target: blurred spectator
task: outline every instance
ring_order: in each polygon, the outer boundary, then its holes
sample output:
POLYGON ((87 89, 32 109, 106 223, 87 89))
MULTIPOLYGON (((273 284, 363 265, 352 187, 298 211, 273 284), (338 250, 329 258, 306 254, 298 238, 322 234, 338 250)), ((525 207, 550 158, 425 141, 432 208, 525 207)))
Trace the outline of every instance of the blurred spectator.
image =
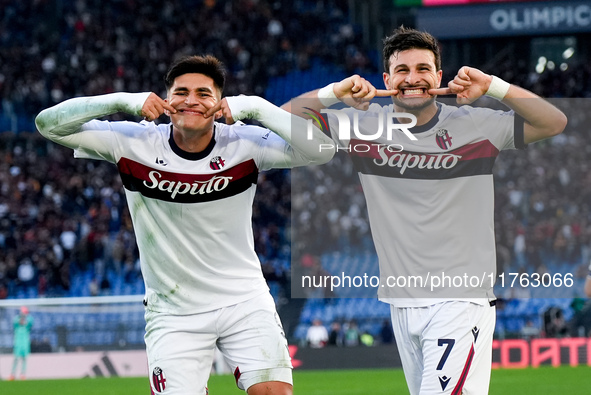
POLYGON ((101 280, 100 285, 100 295, 102 296, 106 296, 111 295, 111 285, 109 280, 106 276, 101 280))
POLYGON ((527 262, 526 259, 526 243, 525 230, 520 225, 517 229, 517 234, 514 241, 514 252, 516 260, 517 268, 521 268, 525 267, 527 262))
POLYGON ((390 344, 394 342, 394 335, 391 321, 389 320, 384 320, 381 327, 380 333, 380 337, 381 343, 386 344, 390 344))
POLYGON ((563 337, 567 335, 568 333, 567 323, 566 323, 562 309, 555 307, 551 307, 545 312, 543 316, 544 320, 544 333, 545 337, 552 338, 563 337))
POLYGON ((343 346, 344 342, 343 339, 343 335, 342 328, 340 323, 335 321, 331 325, 331 329, 329 333, 327 344, 330 346, 343 346))
POLYGON ((307 329, 306 340, 308 345, 313 348, 321 348, 325 347, 329 337, 326 327, 324 327, 320 319, 314 319, 311 326, 307 329))
POLYGON ((362 333, 359 339, 361 344, 362 344, 365 346, 370 347, 374 345, 374 337, 368 332, 366 331, 362 333))
POLYGON ((580 310, 575 310, 575 315, 570 323, 571 329, 571 335, 577 337, 591 337, 591 301, 587 300, 581 307, 580 305, 580 310))
POLYGON ((344 342, 345 346, 350 347, 358 346, 360 341, 360 334, 359 329, 355 320, 350 320, 346 325, 344 332, 344 342))
POLYGON ((93 278, 88 284, 89 292, 90 296, 99 296, 99 286, 98 282, 96 278, 93 278))
POLYGON ((29 258, 25 258, 19 263, 18 270, 18 278, 20 285, 27 287, 33 284, 35 275, 35 270, 33 266, 32 262, 29 258))
POLYGON ((77 236, 75 232, 71 221, 64 221, 64 228, 59 237, 61 245, 63 248, 64 255, 63 258, 65 259, 69 259, 76 245, 77 240, 77 236))

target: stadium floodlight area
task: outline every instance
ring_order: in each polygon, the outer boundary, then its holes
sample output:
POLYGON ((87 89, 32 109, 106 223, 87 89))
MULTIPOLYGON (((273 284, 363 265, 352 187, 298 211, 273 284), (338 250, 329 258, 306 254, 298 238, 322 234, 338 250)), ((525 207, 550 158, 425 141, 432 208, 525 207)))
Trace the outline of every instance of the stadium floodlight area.
POLYGON ((34 321, 31 333, 32 352, 97 351, 140 349, 144 348, 143 338, 145 329, 143 295, 126 295, 120 296, 76 297, 62 298, 14 299, 0 300, 0 352, 11 352, 13 345, 13 320, 19 313, 21 306, 27 306, 34 321))

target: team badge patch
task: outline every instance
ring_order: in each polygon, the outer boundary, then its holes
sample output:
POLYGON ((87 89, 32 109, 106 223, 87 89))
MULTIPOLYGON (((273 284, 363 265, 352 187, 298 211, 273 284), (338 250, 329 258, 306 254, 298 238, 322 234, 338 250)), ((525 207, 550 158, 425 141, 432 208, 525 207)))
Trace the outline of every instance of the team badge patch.
POLYGON ((212 158, 210 162, 210 168, 213 170, 219 170, 225 165, 225 161, 219 156, 215 156, 217 157, 212 158))
POLYGON ((155 367, 153 371, 152 377, 152 381, 153 387, 154 388, 156 392, 160 393, 164 391, 166 387, 166 379, 163 372, 161 368, 157 367, 155 367))
POLYGON ((439 129, 436 133, 436 142, 439 147, 444 150, 451 148, 452 144, 452 137, 446 129, 439 129))

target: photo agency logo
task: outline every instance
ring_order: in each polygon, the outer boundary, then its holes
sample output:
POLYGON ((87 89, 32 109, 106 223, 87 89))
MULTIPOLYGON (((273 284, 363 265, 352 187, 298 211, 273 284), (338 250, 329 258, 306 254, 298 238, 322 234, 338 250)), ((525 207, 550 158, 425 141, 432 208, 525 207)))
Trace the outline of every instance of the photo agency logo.
MULTIPOLYGON (((376 130, 367 130, 367 124, 360 128, 359 121, 359 114, 353 111, 352 120, 350 114, 342 110, 323 109, 319 112, 309 107, 303 107, 311 112, 303 113, 313 118, 307 120, 307 139, 312 141, 314 123, 326 134, 331 135, 327 119, 323 114, 331 114, 335 116, 337 120, 337 139, 341 141, 349 141, 353 139, 362 141, 373 142, 385 139, 389 142, 393 140, 394 133, 402 132, 410 140, 416 141, 418 139, 408 130, 416 125, 417 119, 413 114, 401 112, 377 113, 377 122, 371 122, 376 130), (401 120, 410 120, 410 122, 400 123, 401 120)), ((354 145, 353 149, 359 152, 367 152, 372 144, 360 144, 358 143, 354 145)), ((325 149, 349 150, 351 148, 345 148, 329 144, 320 144, 319 149, 321 151, 325 149)), ((402 151, 403 147, 399 144, 392 144, 388 147, 390 151, 402 151)), ((380 146, 388 144, 381 143, 380 146)))

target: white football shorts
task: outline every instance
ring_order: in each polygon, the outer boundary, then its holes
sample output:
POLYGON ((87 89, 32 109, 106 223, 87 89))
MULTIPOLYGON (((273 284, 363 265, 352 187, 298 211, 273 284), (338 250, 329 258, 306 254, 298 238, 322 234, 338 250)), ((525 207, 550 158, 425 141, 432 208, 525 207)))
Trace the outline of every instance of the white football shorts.
POLYGON ((237 385, 241 389, 246 390, 254 384, 270 381, 280 381, 292 384, 292 367, 286 338, 271 295, 264 293, 252 299, 235 305, 204 313, 182 316, 146 311, 146 331, 145 338, 149 367, 150 382, 153 394, 178 395, 207 395, 207 382, 211 370, 216 344, 234 373, 237 385))
POLYGON ((408 387, 411 395, 488 395, 492 360, 492 344, 496 315, 494 306, 477 304, 463 301, 446 301, 429 306, 403 308, 391 306, 391 315, 396 341, 408 387))

